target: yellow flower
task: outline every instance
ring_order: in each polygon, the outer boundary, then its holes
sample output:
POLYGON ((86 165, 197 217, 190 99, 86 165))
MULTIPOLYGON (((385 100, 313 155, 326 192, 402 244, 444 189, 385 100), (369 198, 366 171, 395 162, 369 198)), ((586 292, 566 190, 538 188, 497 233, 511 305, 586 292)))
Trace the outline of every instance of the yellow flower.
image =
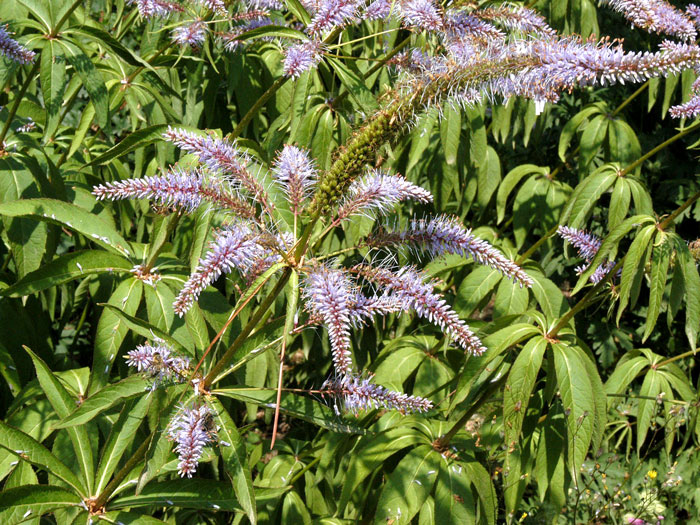
POLYGON ((647 476, 651 479, 653 480, 656 479, 657 475, 657 471, 652 469, 647 472, 647 476))

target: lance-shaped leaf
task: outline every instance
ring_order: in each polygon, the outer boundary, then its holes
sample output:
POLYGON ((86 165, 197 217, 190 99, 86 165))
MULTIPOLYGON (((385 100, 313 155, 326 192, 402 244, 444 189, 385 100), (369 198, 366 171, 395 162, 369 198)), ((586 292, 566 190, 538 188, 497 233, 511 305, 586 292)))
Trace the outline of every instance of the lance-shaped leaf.
POLYGON ((547 342, 544 337, 533 337, 519 353, 510 369, 504 390, 503 411, 505 430, 506 447, 517 446, 521 431, 523 422, 541 365, 547 342))
POLYGON ((130 400, 126 402, 117 420, 112 426, 109 437, 102 449, 102 455, 100 459, 95 480, 95 493, 101 493, 108 483, 126 449, 136 437, 136 433, 144 418, 154 396, 146 396, 141 398, 137 402, 130 400))
MULTIPOLYGON (((63 418, 67 417, 76 405, 76 401, 49 368, 43 360, 26 347, 24 347, 33 360, 39 382, 47 398, 59 417, 63 418)), ((94 474, 94 466, 91 442, 86 427, 72 427, 67 430, 70 437, 78 464, 87 489, 91 494, 94 474)))
POLYGON ((651 254, 652 243, 655 235, 658 231, 655 225, 648 225, 638 232, 633 241, 626 255, 621 278, 619 306, 616 319, 618 324, 625 308, 630 302, 632 307, 636 301, 644 274, 647 262, 651 254))
POLYGON ((437 475, 437 483, 435 489, 435 522, 445 525, 452 524, 456 525, 476 523, 475 497, 472 491, 470 482, 461 464, 444 462, 440 466, 437 475))
POLYGON ((224 407, 216 398, 211 398, 218 426, 217 432, 220 443, 220 450, 226 471, 231 478, 234 493, 252 525, 257 524, 257 515, 255 497, 245 444, 236 428, 235 424, 224 407), (221 443, 222 439, 227 445, 221 443))
POLYGON ((87 166, 98 165, 102 165, 107 163, 116 157, 120 157, 136 149, 158 142, 162 140, 162 133, 166 130, 168 126, 164 124, 159 124, 136 131, 125 138, 117 144, 90 162, 87 166))
POLYGON ((392 519, 395 525, 408 524, 418 512, 432 490, 440 468, 441 456, 431 446, 421 445, 409 451, 407 455, 402 458, 394 470, 388 477, 380 496, 375 517, 375 524, 383 524, 392 519))
POLYGON ((110 251, 117 254, 129 256, 131 253, 128 242, 107 222, 89 211, 73 204, 53 199, 39 198, 7 202, 0 205, 0 215, 15 217, 31 217, 42 221, 60 225, 80 233, 90 240, 110 251))
POLYGON ((569 469, 572 476, 575 480, 588 451, 593 432, 595 403, 593 396, 593 388, 587 373, 585 362, 583 361, 586 357, 578 347, 556 342, 552 347, 557 383, 566 415, 567 429, 567 444, 569 469))
POLYGON ((86 251, 73 252, 62 255, 47 264, 28 274, 11 286, 0 291, 0 295, 11 297, 20 297, 28 295, 77 279, 93 274, 120 272, 127 272, 134 266, 127 259, 119 255, 99 250, 84 250, 86 251))
POLYGON ((148 339, 152 339, 156 337, 164 341, 175 348, 179 352, 189 356, 190 353, 183 345, 174 338, 163 331, 152 325, 147 322, 127 314, 119 308, 111 304, 105 303, 101 303, 100 305, 113 312, 124 321, 127 326, 136 333, 148 339))
POLYGON ((27 434, 8 425, 0 421, 0 446, 20 458, 55 476, 69 485, 79 493, 84 495, 87 494, 84 485, 68 467, 62 462, 43 445, 39 442, 27 434))
POLYGON ((82 402, 80 406, 72 412, 59 423, 55 428, 65 428, 84 424, 103 412, 127 399, 144 394, 148 389, 149 383, 147 379, 140 375, 132 375, 116 383, 110 384, 106 386, 96 393, 92 395, 82 402))
POLYGON ((22 522, 32 517, 37 517, 57 509, 82 505, 82 498, 73 492, 63 488, 47 485, 25 485, 4 490, 0 499, 0 512, 14 508, 22 509, 25 513, 15 521, 5 521, 3 525, 11 525, 22 522))

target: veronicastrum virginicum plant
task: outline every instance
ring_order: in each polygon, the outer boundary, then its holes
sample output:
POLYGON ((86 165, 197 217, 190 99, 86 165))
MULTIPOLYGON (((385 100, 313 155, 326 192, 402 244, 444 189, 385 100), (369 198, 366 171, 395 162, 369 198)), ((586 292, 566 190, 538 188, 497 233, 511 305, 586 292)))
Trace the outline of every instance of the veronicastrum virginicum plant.
MULTIPOLYGON (((0 430, 3 523, 21 522, 51 512, 57 522, 161 522, 150 515, 187 522, 240 520, 305 524, 313 519, 374 519, 377 523, 502 521, 520 518, 533 471, 540 500, 564 519, 586 520, 577 514, 595 471, 581 478, 581 464, 608 444, 605 425, 614 401, 637 375, 645 374, 636 408, 638 457, 651 427, 663 417, 665 450, 669 451, 696 394, 677 362, 693 354, 700 316, 695 248, 673 230, 698 198, 697 187, 673 208, 652 200, 639 167, 697 127, 689 125, 642 156, 639 142, 616 116, 658 78, 698 68, 697 7, 682 11, 665 2, 604 2, 638 28, 660 35, 643 53, 625 50, 620 42, 559 34, 539 14, 518 4, 437 4, 427 0, 385 1, 251 2, 142 0, 46 3, 5 0, 0 6, 10 25, 0 31, 4 81, 12 88, 0 116, 3 178, 3 309, 20 327, 22 307, 36 314, 36 329, 24 338, 3 334, 0 368, 12 398, 0 430), (669 328, 682 307, 690 350, 670 357, 657 349, 631 349, 603 384, 584 330, 572 323, 601 299, 617 309, 617 324, 637 305, 643 281, 649 281, 649 303, 641 338, 654 340, 657 317, 666 308, 669 328), (518 165, 501 182, 499 153, 486 143, 487 130, 502 141, 520 121, 552 123, 551 111, 586 93, 579 88, 644 83, 613 111, 601 100, 583 108, 561 131, 558 169, 518 165), (585 260, 574 293, 593 283, 570 309, 552 275, 551 262, 563 245, 549 240, 557 231, 585 260), (598 238, 582 228, 602 229, 596 210, 609 189, 608 234, 598 238), (466 227, 499 223, 512 213, 494 249, 489 227, 477 234, 466 227), (48 318, 60 344, 48 346, 39 327, 48 318), (26 344, 39 384, 27 377, 20 345, 26 344), (562 177, 573 161, 582 180, 562 177), (82 359, 88 332, 93 358, 82 359), (494 196, 498 218, 486 219, 494 196), (494 414, 493 424, 478 427, 485 414, 494 414), (566 148, 580 134, 580 147, 571 153, 566 148), (231 130, 225 137, 198 128, 231 130), (427 162, 438 151, 444 163, 427 162), (175 164, 173 143, 183 154, 175 164), (299 420, 324 429, 309 431, 299 420), (548 256, 530 260, 547 246, 548 256)), ((669 108, 673 118, 697 115, 697 85, 690 80, 685 103, 669 108)), ((632 519, 651 519, 642 504, 632 519)))

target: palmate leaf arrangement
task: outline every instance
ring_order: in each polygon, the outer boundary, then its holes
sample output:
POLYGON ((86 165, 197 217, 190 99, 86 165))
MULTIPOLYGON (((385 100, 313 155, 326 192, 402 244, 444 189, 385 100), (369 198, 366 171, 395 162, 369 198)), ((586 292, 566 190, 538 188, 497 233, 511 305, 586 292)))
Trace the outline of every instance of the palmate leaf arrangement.
MULTIPOLYGON (((336 252, 324 253, 324 240, 359 216, 377 219, 395 213, 399 204, 426 208, 434 199, 429 191, 377 165, 377 151, 408 132, 421 113, 451 106, 470 107, 515 96, 535 100, 539 109, 575 88, 641 81, 700 66, 700 48, 694 42, 700 10, 691 4, 684 13, 661 1, 606 1, 637 27, 666 36, 656 52, 627 52, 620 43, 558 36, 535 11, 509 4, 478 8, 457 3, 446 7, 427 0, 357 2, 349 0, 291 3, 294 26, 279 27, 289 16, 283 4, 270 0, 236 4, 215 0, 180 3, 163 0, 128 0, 143 18, 160 18, 173 25, 172 42, 197 52, 210 37, 220 41, 226 53, 243 51, 251 34, 280 38, 285 50, 284 77, 293 81, 320 64, 340 30, 363 21, 400 22, 402 27, 428 36, 424 47, 395 55, 391 61, 397 72, 395 86, 382 95, 382 108, 365 119, 346 144, 335 153, 330 169, 321 170, 304 145, 285 144, 269 166, 242 144, 208 133, 172 126, 162 136, 189 156, 159 175, 110 181, 93 187, 93 194, 101 200, 146 199, 174 214, 211 214, 214 225, 206 251, 180 289, 172 308, 179 317, 187 316, 204 290, 224 275, 237 273, 247 286, 224 328, 196 363, 158 336, 126 354, 127 363, 148 377, 150 391, 180 383, 179 402, 164 432, 178 456, 177 472, 183 477, 193 477, 207 446, 218 444, 223 456, 239 453, 226 437, 237 435, 217 398, 216 383, 226 376, 246 339, 266 322, 266 313, 279 297, 286 297, 287 311, 279 344, 282 362, 291 339, 306 329, 322 325, 328 333, 332 358, 331 377, 315 392, 330 399, 338 417, 378 409, 429 414, 436 409, 430 399, 395 391, 377 383, 353 364, 351 332, 389 314, 411 313, 439 327, 447 338, 468 355, 481 356, 488 348, 435 288, 440 283, 417 265, 398 265, 399 256, 422 260, 457 254, 497 270, 517 287, 532 287, 534 279, 520 266, 475 234, 455 216, 419 214, 395 225, 376 225, 364 238, 336 252), (240 311, 259 294, 262 298, 228 349, 214 361, 209 352, 240 311), (212 32, 213 21, 230 20, 229 31, 212 32)), ((600 240, 581 230, 560 225, 558 234, 576 247, 587 264, 576 271, 598 287, 620 276, 620 264, 605 259, 600 240)), ((100 493, 93 496, 69 470, 51 472, 76 490, 91 516, 104 516, 105 505, 150 446, 147 441, 100 493)), ((51 402, 63 406, 59 414, 76 442, 86 437, 74 426, 93 417, 87 403, 71 415, 64 389, 36 357, 40 382, 57 392, 51 402)), ((527 342, 521 358, 540 365, 545 346, 553 345, 557 367, 567 359, 557 336, 574 314, 527 342)), ((38 466, 49 464, 39 443, 31 443, 17 430, 3 446, 38 466)), ((32 64, 34 53, 13 39, 9 28, 0 28, 0 52, 20 64, 32 64)), ((135 278, 155 287, 163 278, 152 254, 147 261, 130 270, 135 278)), ((517 440, 533 384, 518 402, 506 438, 517 440)), ((243 494, 253 486, 234 482, 235 493, 251 521, 255 521, 255 503, 243 494)), ((691 117, 700 113, 700 94, 670 111, 674 117, 691 117)), ((588 425, 588 411, 566 414, 569 433, 588 425)), ((584 448, 569 451, 569 463, 580 464, 595 431, 590 429, 584 448)), ((461 422, 434 444, 448 458, 452 453, 446 446, 461 422)), ((38 514, 62 506, 48 499, 35 507, 38 514)), ((77 503, 56 488, 55 496, 67 505, 77 503)), ((280 368, 277 401, 272 407, 278 410, 283 382, 280 368)), ((561 389, 564 402, 577 393, 561 389)), ((392 510, 399 520, 408 519, 399 508, 392 510)), ((13 501, 23 501, 20 489, 12 493, 13 501)), ((510 462, 506 476, 518 469, 510 462)))

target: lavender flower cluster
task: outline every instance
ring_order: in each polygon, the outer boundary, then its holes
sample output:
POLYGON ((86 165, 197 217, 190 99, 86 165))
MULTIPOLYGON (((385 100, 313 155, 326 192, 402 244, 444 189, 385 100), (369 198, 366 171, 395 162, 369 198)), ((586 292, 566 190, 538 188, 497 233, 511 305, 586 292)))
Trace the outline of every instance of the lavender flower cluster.
MULTIPOLYGON (((200 166, 192 170, 183 170, 176 166, 161 176, 122 180, 94 187, 93 193, 100 199, 149 198, 187 213, 206 205, 222 213, 225 224, 216 229, 207 251, 180 291, 173 306, 180 317, 189 310, 203 290, 222 275, 236 271, 248 282, 275 263, 294 260, 296 234, 280 217, 264 184, 264 169, 234 145, 224 140, 169 128, 163 137, 199 158, 200 166)), ((401 312, 413 312, 437 326, 465 351, 478 355, 486 350, 479 338, 435 290, 435 282, 419 269, 412 267, 393 269, 365 263, 347 268, 313 255, 313 245, 297 269, 302 272, 302 297, 309 316, 307 325, 321 324, 326 327, 330 339, 337 397, 352 412, 380 407, 398 409, 406 412, 428 410, 430 401, 390 391, 361 378, 353 366, 351 331, 376 317, 401 312)), ((484 241, 475 236, 454 218, 440 217, 430 220, 415 218, 405 232, 375 232, 366 243, 357 246, 384 247, 421 246, 431 258, 450 253, 470 256, 479 263, 490 265, 522 286, 531 286, 532 282, 525 272, 484 241)), ((358 214, 372 216, 387 214, 400 202, 413 201, 426 204, 432 202, 431 193, 398 175, 371 170, 353 183, 328 220, 328 228, 339 227, 347 219, 358 214)), ((315 164, 304 149, 287 144, 270 166, 270 180, 279 187, 289 209, 296 216, 304 215, 319 177, 315 164)), ((145 370, 151 367, 148 350, 142 349, 131 354, 129 362, 145 370)), ((171 377, 176 374, 166 365, 161 373, 171 377)))
POLYGON ((175 451, 179 458, 178 469, 179 476, 191 478, 195 473, 204 448, 213 441, 216 430, 213 426, 212 412, 206 404, 196 405, 189 407, 182 406, 170 423, 167 430, 168 437, 175 442, 175 451))
POLYGON ((176 355, 171 347, 166 344, 161 339, 156 339, 153 345, 146 344, 137 346, 136 348, 125 355, 127 365, 136 368, 138 372, 144 372, 154 380, 153 389, 163 383, 172 382, 181 383, 187 379, 189 372, 190 363, 188 358, 176 355))
MULTIPOLYGON (((590 266, 590 264, 597 253, 601 245, 601 240, 596 236, 590 233, 577 229, 564 226, 559 226, 558 233, 563 239, 570 243, 577 249, 578 255, 584 259, 587 264, 576 267, 576 272, 579 276, 586 271, 590 266)), ((589 279, 594 284, 600 282, 616 265, 615 261, 608 261, 598 266, 589 279)))

